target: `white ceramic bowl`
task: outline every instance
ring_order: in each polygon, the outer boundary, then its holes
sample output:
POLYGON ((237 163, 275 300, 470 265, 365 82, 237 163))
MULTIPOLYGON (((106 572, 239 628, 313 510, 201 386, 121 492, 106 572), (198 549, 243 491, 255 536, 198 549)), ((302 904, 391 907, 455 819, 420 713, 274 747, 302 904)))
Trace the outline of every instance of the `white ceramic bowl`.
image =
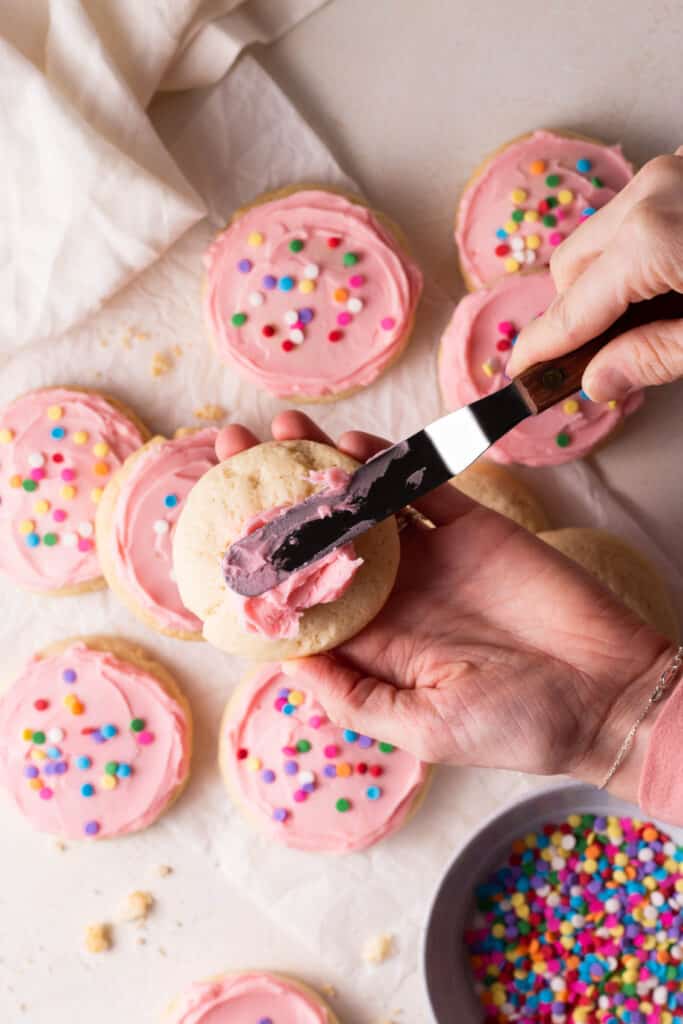
MULTIPOLYGON (((578 783, 562 783, 538 791, 517 801, 485 822, 458 853, 448 869, 433 899, 423 939, 423 966, 428 996, 434 1019, 440 1024, 481 1024, 483 1015, 463 952, 463 930, 472 913, 474 887, 504 862, 514 840, 551 822, 561 821, 572 813, 589 813, 643 819, 640 809, 592 787, 578 783)), ((683 846, 683 829, 658 822, 654 822, 678 843, 683 846)))

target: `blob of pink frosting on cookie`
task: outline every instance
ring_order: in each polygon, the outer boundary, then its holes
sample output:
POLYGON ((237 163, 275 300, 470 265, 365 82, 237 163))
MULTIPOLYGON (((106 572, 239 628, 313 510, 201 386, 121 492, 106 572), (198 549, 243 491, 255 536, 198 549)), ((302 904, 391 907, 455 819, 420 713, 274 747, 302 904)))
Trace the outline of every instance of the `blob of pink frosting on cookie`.
POLYGON ((554 250, 579 224, 601 207, 633 177, 633 168, 623 155, 619 146, 609 146, 543 131, 536 132, 510 144, 493 156, 475 176, 462 195, 457 215, 456 236, 462 267, 472 287, 480 287, 506 273, 514 274, 525 267, 547 265, 554 250))
MULTIPOLYGON (((545 310, 556 293, 550 273, 545 271, 506 277, 490 288, 471 293, 459 303, 443 337, 439 361, 439 374, 441 390, 448 408, 455 409, 497 390, 509 383, 504 371, 520 329, 545 310)), ((582 457, 606 438, 623 419, 642 404, 642 392, 635 393, 622 402, 593 403, 581 392, 538 415, 528 418, 503 437, 487 454, 500 463, 519 463, 532 466, 555 465, 582 457)))
POLYGON ((417 304, 423 281, 419 269, 403 255, 389 232, 367 208, 336 194, 320 190, 305 190, 253 206, 220 235, 207 252, 206 316, 221 358, 234 362, 251 380, 279 397, 325 397, 369 385, 401 350, 417 304))
POLYGON ((116 573, 124 581, 142 608, 151 615, 162 629, 200 633, 202 624, 182 603, 172 570, 172 540, 176 523, 185 499, 197 480, 217 463, 214 447, 217 434, 217 429, 209 428, 149 446, 138 455, 120 490, 114 514, 112 544, 116 573))
POLYGON ((26 393, 0 412, 0 570, 23 587, 41 591, 57 590, 97 579, 101 574, 94 541, 94 521, 97 503, 110 476, 143 441, 138 428, 103 397, 95 393, 53 388, 26 393))
POLYGON ((189 992, 180 999, 171 1012, 169 1024, 267 1024, 328 1024, 330 1017, 324 1006, 300 987, 284 977, 261 972, 243 972, 208 981, 195 983, 189 992))
MULTIPOLYGON (((239 606, 241 618, 246 630, 270 638, 295 638, 298 634, 300 621, 304 611, 317 605, 331 603, 339 598, 349 587, 355 574, 364 562, 357 556, 352 542, 339 547, 311 564, 293 573, 279 585, 255 597, 244 597, 231 590, 234 600, 239 606)), ((310 472, 309 479, 331 494, 343 490, 351 475, 338 467, 326 470, 310 472)), ((251 517, 242 536, 248 535, 286 511, 288 506, 281 506, 251 517)))
POLYGON ((237 708, 229 710, 224 729, 224 764, 230 784, 238 798, 277 842, 302 850, 342 853, 366 848, 400 827, 405 821, 426 778, 427 767, 411 755, 388 744, 332 724, 303 681, 283 674, 279 664, 269 664, 260 669, 237 694, 237 708))
POLYGON ((182 708, 167 694, 156 678, 141 668, 110 653, 90 649, 82 643, 76 643, 61 653, 34 657, 0 702, 0 780, 32 827, 68 839, 112 837, 138 831, 154 821, 189 772, 189 726, 182 708))

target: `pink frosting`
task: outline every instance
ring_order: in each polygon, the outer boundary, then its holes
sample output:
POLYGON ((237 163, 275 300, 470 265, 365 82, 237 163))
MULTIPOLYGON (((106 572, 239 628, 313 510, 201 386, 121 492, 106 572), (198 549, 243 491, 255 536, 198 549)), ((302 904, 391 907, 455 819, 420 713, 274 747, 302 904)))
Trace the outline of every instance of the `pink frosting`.
POLYGON ((170 1024, 259 1024, 264 1020, 271 1020, 273 1024, 328 1024, 329 1016, 323 1004, 314 1000, 312 996, 284 977, 258 972, 245 972, 210 981, 196 983, 172 1010, 170 1024))
POLYGON ((466 189, 461 199, 457 216, 456 238, 463 268, 476 287, 486 284, 507 271, 504 260, 514 258, 521 268, 530 264, 547 265, 554 248, 593 211, 601 207, 634 176, 632 165, 625 159, 619 146, 608 146, 554 134, 547 131, 536 131, 530 136, 505 148, 490 161, 466 189), (505 228, 514 210, 534 211, 540 215, 536 221, 523 220, 513 232, 505 228), (530 236, 537 236, 541 242, 537 248, 517 247, 530 236), (544 161, 545 167, 542 173, 532 173, 530 166, 533 161, 544 161), (559 200, 554 208, 538 207, 548 196, 559 200), (552 175, 559 176, 559 183, 548 185, 545 179, 552 175), (555 220, 554 224, 545 225, 542 218, 549 215, 555 220), (512 196, 515 189, 521 189, 526 197, 512 196), (581 161, 587 161, 591 166, 583 171, 581 161), (496 232, 505 232, 507 237, 502 237, 496 232))
POLYGON ((245 685, 238 711, 229 718, 225 737, 228 773, 240 797, 276 841, 301 850, 341 853, 367 848, 403 824, 425 779, 428 767, 408 753, 332 724, 314 697, 294 678, 282 674, 279 663, 264 666, 245 685), (340 798, 349 802, 347 810, 337 809, 340 798), (309 750, 297 749, 302 742, 309 750))
POLYGON ((282 397, 331 395, 371 384, 400 349, 420 295, 422 280, 420 272, 401 252, 390 234, 367 208, 327 191, 302 190, 287 197, 256 205, 220 235, 207 252, 206 315, 221 357, 236 363, 246 376, 272 393, 282 397))
POLYGON ((32 659, 0 703, 0 780, 33 827, 69 839, 118 836, 145 828, 158 816, 189 770, 189 727, 182 709, 165 691, 153 675, 110 654, 90 649, 80 642, 60 653, 32 659), (109 739, 101 732, 111 726, 117 731, 109 739), (104 766, 116 765, 116 775, 109 775, 104 766), (135 719, 144 723, 137 731, 130 727, 135 719))
POLYGON ((201 621, 183 605, 172 571, 172 540, 176 523, 186 496, 200 477, 217 463, 214 449, 217 430, 209 428, 158 444, 149 445, 137 458, 121 489, 115 511, 113 537, 113 553, 117 575, 125 581, 139 603, 156 621, 161 628, 201 633, 201 621))
MULTIPOLYGON (((505 277, 491 288, 472 293, 459 303, 443 337, 439 366, 440 383, 445 402, 450 409, 455 409, 501 388, 508 382, 504 372, 510 355, 514 338, 521 328, 547 308, 556 292, 549 271, 505 277)), ((490 457, 501 463, 515 462, 533 466, 554 465, 584 456, 619 424, 625 416, 639 407, 642 402, 642 391, 613 407, 608 403, 593 403, 579 394, 520 424, 489 450, 490 457), (560 444, 568 439, 566 446, 560 444)))
MULTIPOLYGON (((357 558, 353 542, 341 546, 317 561, 293 573, 279 585, 256 597, 244 597, 231 590, 234 599, 239 605, 243 623, 247 630, 271 638, 292 638, 298 635, 300 621, 304 611, 317 605, 330 603, 336 600, 348 589, 355 574, 363 563, 363 558, 357 558)), ((337 466, 330 469, 309 473, 309 479, 333 493, 346 487, 350 475, 337 466)), ((278 517, 288 506, 280 507, 263 512, 248 521, 244 535, 254 532, 266 523, 278 517)))
POLYGON ((143 441, 138 429, 108 401, 97 394, 54 388, 31 392, 15 400, 0 413, 0 569, 23 587, 43 591, 55 590, 93 580, 101 575, 94 539, 94 520, 97 502, 110 476, 143 441))

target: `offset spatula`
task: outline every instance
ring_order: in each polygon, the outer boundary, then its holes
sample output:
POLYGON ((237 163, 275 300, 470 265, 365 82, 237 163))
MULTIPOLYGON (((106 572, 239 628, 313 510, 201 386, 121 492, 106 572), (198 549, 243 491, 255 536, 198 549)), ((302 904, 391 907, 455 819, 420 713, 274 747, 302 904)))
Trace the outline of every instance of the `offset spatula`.
POLYGON ((245 596, 256 596, 283 582, 291 573, 319 559, 464 470, 517 424, 565 399, 580 389, 583 372, 594 355, 609 341, 635 327, 657 321, 683 318, 683 295, 673 292, 631 305, 607 330, 580 348, 553 361, 533 365, 500 390, 443 417, 398 444, 388 448, 359 468, 351 477, 344 491, 317 493, 228 548, 223 572, 230 588, 245 596))

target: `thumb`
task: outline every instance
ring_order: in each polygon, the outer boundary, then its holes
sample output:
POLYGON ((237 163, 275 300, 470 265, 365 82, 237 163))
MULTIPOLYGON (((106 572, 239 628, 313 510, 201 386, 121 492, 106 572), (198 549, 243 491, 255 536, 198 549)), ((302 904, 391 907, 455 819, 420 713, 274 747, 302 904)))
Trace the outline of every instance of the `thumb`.
POLYGON ((587 368, 583 378, 583 387, 592 400, 598 402, 622 399, 630 392, 639 388, 671 382, 683 376, 683 320, 671 320, 652 323, 625 333, 612 342, 596 355, 587 368))
POLYGON ((283 673, 300 681, 318 700, 333 723, 339 727, 351 729, 378 740, 391 743, 422 759, 430 760, 420 733, 418 706, 423 696, 413 689, 401 689, 386 681, 361 673, 326 655, 316 655, 284 662, 280 665, 283 673))

